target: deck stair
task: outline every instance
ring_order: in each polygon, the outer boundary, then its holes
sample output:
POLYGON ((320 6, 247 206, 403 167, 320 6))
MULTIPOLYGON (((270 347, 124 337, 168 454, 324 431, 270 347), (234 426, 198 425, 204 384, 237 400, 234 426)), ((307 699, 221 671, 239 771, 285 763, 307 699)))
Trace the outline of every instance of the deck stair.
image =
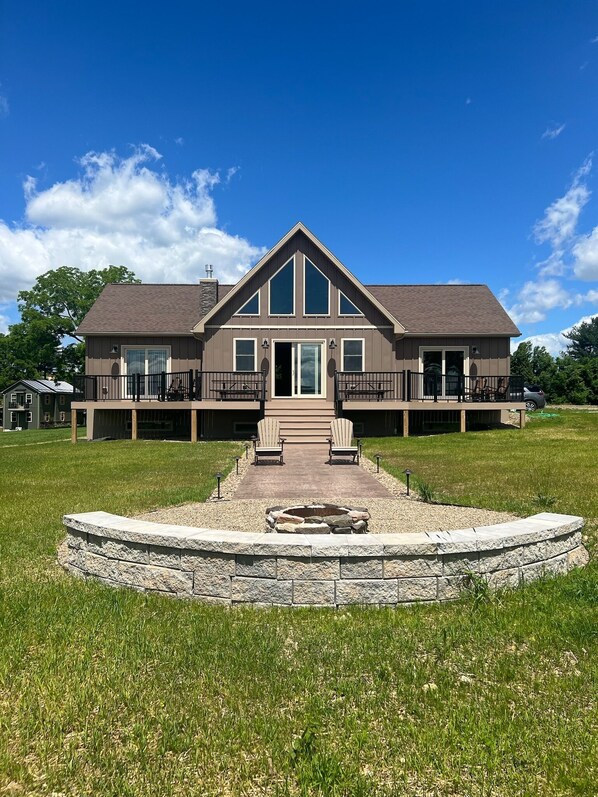
POLYGON ((265 416, 278 419, 281 430, 281 436, 285 438, 286 445, 299 444, 325 444, 330 434, 330 423, 335 417, 334 403, 322 399, 273 399, 266 402, 265 416))

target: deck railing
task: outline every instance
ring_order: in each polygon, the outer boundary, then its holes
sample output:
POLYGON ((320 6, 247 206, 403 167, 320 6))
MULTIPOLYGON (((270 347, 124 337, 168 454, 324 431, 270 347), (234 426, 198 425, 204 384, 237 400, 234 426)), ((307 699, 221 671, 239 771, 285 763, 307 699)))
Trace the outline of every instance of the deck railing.
POLYGON ((491 375, 483 377, 477 377, 461 375, 444 375, 407 370, 395 372, 365 372, 359 373, 335 372, 335 397, 337 402, 363 401, 378 402, 390 401, 421 402, 442 402, 446 401, 467 402, 523 402, 523 378, 518 376, 501 376, 491 375))
POLYGON ((263 401, 265 397, 265 376, 263 372, 230 372, 220 371, 214 372, 198 371, 190 370, 175 372, 160 372, 152 374, 108 375, 77 375, 73 377, 74 394, 72 398, 76 401, 90 401, 95 402, 128 400, 137 402, 144 401, 177 402, 206 399, 223 400, 256 400, 263 401))

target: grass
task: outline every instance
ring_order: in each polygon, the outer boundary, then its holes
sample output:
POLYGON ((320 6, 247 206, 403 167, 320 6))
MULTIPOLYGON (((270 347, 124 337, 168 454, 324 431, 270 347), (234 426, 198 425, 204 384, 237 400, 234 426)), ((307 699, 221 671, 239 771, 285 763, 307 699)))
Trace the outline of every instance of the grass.
MULTIPOLYGON (((14 432, 2 431, 0 434, 0 448, 19 446, 29 444, 70 441, 70 428, 65 427, 40 430, 24 430, 20 432, 14 432)), ((78 427, 78 436, 83 439, 86 431, 84 427, 78 427)))
MULTIPOLYGON (((224 609, 112 589, 64 575, 53 562, 62 512, 101 509, 125 513, 206 497, 213 486, 213 472, 228 467, 239 446, 221 443, 193 445, 122 441, 95 445, 22 447, 0 452, 0 794, 65 795, 414 795, 594 795, 598 774, 596 675, 598 583, 595 566, 512 593, 489 597, 481 588, 459 604, 393 610, 356 608, 346 611, 224 609)), ((504 432, 475 435, 473 471, 494 460, 485 500, 523 505, 540 489, 564 503, 559 481, 538 486, 523 479, 523 459, 516 453, 525 441, 537 454, 551 447, 550 429, 534 423, 517 438, 504 432), (510 478, 498 489, 493 482, 502 478, 496 452, 511 447, 510 478)), ((437 490, 456 499, 467 480, 463 439, 470 436, 376 441, 387 467, 420 471, 437 490), (461 479, 449 476, 460 468, 461 479)), ((551 451, 566 473, 571 452, 593 445, 590 431, 564 420, 551 426, 558 439, 577 441, 551 451)), ((596 493, 583 504, 596 515, 596 493)))

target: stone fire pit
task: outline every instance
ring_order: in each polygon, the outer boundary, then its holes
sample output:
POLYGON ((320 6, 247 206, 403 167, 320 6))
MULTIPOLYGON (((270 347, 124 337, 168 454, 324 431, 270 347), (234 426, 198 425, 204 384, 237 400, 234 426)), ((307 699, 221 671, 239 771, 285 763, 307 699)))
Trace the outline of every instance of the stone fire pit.
POLYGON ((340 534, 367 533, 370 516, 368 508, 355 508, 330 504, 312 503, 314 504, 286 507, 278 506, 267 508, 266 515, 268 530, 273 532, 307 534, 323 534, 336 533, 340 534))

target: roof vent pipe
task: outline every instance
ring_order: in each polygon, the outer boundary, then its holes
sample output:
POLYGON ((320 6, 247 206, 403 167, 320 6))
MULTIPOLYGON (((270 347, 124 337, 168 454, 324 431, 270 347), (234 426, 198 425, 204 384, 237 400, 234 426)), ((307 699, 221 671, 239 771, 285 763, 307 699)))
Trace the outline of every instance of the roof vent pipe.
POLYGON ((210 263, 205 265, 206 277, 210 280, 213 276, 213 267, 210 263))

